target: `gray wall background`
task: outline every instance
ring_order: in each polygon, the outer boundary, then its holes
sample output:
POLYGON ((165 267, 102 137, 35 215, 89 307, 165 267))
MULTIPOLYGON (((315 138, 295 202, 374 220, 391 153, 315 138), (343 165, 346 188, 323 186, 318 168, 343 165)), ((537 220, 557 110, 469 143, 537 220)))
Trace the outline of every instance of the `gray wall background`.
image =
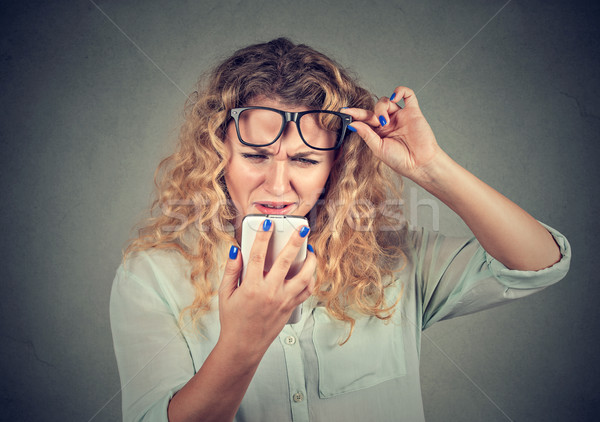
MULTIPOLYGON (((284 35, 324 51, 357 73, 364 85, 378 95, 389 95, 397 84, 413 87, 442 147, 460 163, 537 217, 569 237, 574 253, 571 272, 564 281, 532 297, 490 311, 441 323, 425 332, 422 355, 423 392, 427 421, 541 421, 592 420, 599 415, 598 278, 593 268, 598 248, 597 229, 598 135, 600 127, 598 6, 552 1, 386 1, 217 1, 77 1, 4 3, 1 19, 1 69, 2 251, 0 307, 2 388, 0 420, 111 421, 120 419, 119 383, 108 318, 108 302, 112 280, 131 228, 149 204, 153 172, 160 159, 173 149, 185 97, 200 74, 221 58, 244 45, 284 35)), ((426 193, 409 184, 406 191, 419 213, 406 212, 414 222, 431 228, 436 222, 426 193)), ((448 234, 468 234, 465 225, 442 204, 439 229, 448 234)))

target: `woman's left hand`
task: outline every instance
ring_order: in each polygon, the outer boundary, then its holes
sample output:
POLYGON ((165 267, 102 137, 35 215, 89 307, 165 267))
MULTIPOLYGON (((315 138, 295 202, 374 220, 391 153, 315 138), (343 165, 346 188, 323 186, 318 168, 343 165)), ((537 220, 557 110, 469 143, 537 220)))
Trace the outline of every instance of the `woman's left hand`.
POLYGON ((431 128, 420 110, 415 94, 412 89, 400 86, 395 89, 391 99, 383 96, 376 104, 373 111, 356 108, 346 108, 341 111, 352 116, 353 120, 351 125, 377 156, 390 167, 399 174, 414 180, 432 161, 441 152, 431 128), (399 101, 404 98, 405 107, 401 108, 391 100, 399 101))
POLYGON ((355 108, 342 109, 353 117, 352 126, 378 157, 398 173, 409 178, 438 198, 458 214, 469 227, 487 253, 512 270, 537 271, 552 265, 562 259, 559 247, 547 229, 514 203, 486 184, 451 159, 438 145, 432 130, 422 114, 413 91, 405 87, 396 87, 393 99, 381 98, 372 111, 355 108), (402 109, 392 101, 403 99, 406 106, 402 109), (382 116, 386 124, 379 120, 382 116))

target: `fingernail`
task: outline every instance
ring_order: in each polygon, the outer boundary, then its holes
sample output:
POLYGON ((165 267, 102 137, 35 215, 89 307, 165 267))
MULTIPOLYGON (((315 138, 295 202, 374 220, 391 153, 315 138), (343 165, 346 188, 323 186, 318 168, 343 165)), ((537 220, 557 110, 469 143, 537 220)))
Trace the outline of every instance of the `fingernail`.
POLYGON ((390 99, 390 101, 393 101, 396 96, 396 95, 395 91, 391 96, 390 99))
POLYGON ((379 121, 381 125, 381 126, 385 126, 387 123, 386 118, 385 120, 384 116, 379 116, 379 121))
POLYGON ((307 247, 308 251, 312 253, 314 253, 314 249, 313 249, 312 245, 308 244, 307 247))
POLYGON ((235 245, 232 245, 229 252, 229 257, 231 260, 235 260, 237 257, 239 250, 235 245))
POLYGON ((347 128, 352 132, 356 132, 356 129, 350 125, 348 125, 347 128))
POLYGON ((307 226, 303 226, 300 231, 299 233, 301 238, 304 238, 308 234, 310 230, 307 226))
POLYGON ((346 109, 350 107, 348 107, 343 107, 340 109, 346 109))
POLYGON ((270 227, 271 227, 272 223, 270 219, 266 219, 263 224, 263 231, 269 231, 270 227))

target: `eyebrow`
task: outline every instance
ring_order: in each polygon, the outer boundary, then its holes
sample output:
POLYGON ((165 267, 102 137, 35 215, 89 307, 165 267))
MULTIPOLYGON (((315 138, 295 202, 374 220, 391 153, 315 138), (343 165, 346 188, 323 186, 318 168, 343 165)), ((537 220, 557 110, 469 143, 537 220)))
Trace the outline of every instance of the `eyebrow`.
MULTIPOLYGON (((304 158, 312 155, 320 157, 322 156, 324 151, 320 151, 311 149, 310 151, 299 152, 290 156, 297 158, 304 158)), ((244 145, 244 147, 251 149, 258 154, 268 155, 272 155, 272 152, 267 149, 269 147, 259 147, 244 145)))
POLYGON ((259 147, 244 145, 242 143, 242 147, 249 148, 253 150, 254 152, 262 154, 269 153, 268 147, 259 147))
POLYGON ((304 158, 313 155, 319 156, 319 157, 323 155, 322 152, 316 150, 312 150, 310 151, 304 152, 300 152, 293 155, 293 157, 298 158, 304 158))

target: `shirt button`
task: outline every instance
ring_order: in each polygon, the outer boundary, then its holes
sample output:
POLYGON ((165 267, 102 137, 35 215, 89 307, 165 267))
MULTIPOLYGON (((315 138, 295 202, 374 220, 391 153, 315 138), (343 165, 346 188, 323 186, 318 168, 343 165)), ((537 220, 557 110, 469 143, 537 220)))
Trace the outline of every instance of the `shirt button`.
POLYGON ((297 403, 303 401, 304 397, 302 393, 300 392, 293 394, 293 401, 297 403))
POLYGON ((288 345, 294 345, 296 342, 296 338, 293 336, 287 336, 285 339, 285 343, 288 345))

